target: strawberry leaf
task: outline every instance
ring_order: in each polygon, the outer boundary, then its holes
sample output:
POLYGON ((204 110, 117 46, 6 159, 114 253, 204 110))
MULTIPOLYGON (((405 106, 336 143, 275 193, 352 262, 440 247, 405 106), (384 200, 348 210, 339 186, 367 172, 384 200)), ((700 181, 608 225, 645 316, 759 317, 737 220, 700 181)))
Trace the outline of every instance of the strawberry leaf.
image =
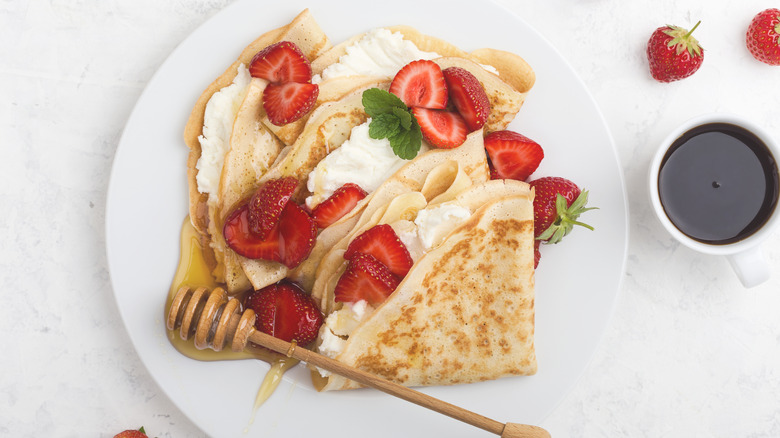
POLYGON ((577 220, 580 214, 590 210, 599 209, 595 207, 584 208, 588 200, 588 191, 583 191, 569 206, 564 196, 558 193, 556 197, 556 202, 557 217, 549 227, 537 237, 537 240, 543 241, 554 244, 560 242, 562 238, 569 234, 575 225, 581 226, 594 231, 593 227, 577 220))

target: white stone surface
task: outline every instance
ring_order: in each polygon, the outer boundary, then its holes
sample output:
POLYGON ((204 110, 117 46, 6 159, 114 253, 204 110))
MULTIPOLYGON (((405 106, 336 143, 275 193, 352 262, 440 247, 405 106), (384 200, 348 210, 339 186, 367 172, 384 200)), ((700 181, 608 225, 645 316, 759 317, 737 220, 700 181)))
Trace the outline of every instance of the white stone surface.
MULTIPOLYGON (((707 1, 505 0, 500 2, 533 25, 575 68, 599 104, 615 139, 625 175, 630 204, 630 242, 626 274, 610 325, 592 361, 573 390, 542 424, 556 437, 780 437, 780 235, 775 235, 764 249, 773 266, 773 279, 759 287, 744 291, 723 258, 701 256, 674 242, 653 216, 645 191, 647 166, 658 143, 677 123, 700 113, 722 110, 745 115, 780 137, 780 69, 755 62, 744 47, 744 33, 753 14, 772 5, 756 0, 715 0, 707 1), (704 65, 693 77, 671 84, 659 84, 650 78, 644 52, 651 31, 666 23, 689 26, 702 19, 697 35, 706 50, 704 65)), ((0 359, 0 437, 109 437, 123 429, 144 425, 153 437, 205 436, 158 389, 129 344, 110 290, 104 246, 104 208, 111 163, 123 125, 148 80, 174 47, 200 24, 231 2, 224 0, 54 0, 0 1, 0 202, 0 280, 4 288, 0 325, 3 332, 0 359)))

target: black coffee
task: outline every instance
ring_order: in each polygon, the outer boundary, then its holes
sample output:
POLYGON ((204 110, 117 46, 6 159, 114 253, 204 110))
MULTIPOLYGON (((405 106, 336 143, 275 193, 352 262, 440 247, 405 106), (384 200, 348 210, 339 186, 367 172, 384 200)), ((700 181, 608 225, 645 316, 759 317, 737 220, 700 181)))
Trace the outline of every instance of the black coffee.
POLYGON ((695 240, 711 244, 728 244, 744 239, 762 227, 772 214, 778 201, 778 170, 776 161, 767 147, 760 139, 747 130, 735 125, 723 123, 713 123, 699 126, 687 131, 672 144, 664 157, 660 168, 658 185, 661 203, 671 222, 683 233, 695 240))

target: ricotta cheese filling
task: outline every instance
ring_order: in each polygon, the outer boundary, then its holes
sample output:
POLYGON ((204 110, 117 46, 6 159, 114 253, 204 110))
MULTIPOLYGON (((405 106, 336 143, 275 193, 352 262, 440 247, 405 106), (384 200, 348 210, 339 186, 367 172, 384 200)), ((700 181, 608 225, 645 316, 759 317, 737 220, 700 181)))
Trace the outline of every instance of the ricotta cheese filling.
POLYGON ((436 246, 438 246, 449 233, 471 216, 471 211, 453 202, 442 204, 432 208, 419 211, 414 222, 417 227, 417 233, 423 247, 426 252, 436 246))
MULTIPOLYGON (((369 136, 369 126, 371 118, 364 123, 352 128, 349 139, 344 142, 340 147, 326 156, 308 176, 307 189, 312 195, 306 198, 306 205, 311 209, 332 195, 338 188, 347 183, 353 183, 358 185, 369 194, 374 191, 408 161, 395 155, 388 139, 374 139, 369 136)), ((424 142, 419 153, 423 153, 429 149, 424 142)))
POLYGON ((201 155, 196 165, 198 172, 196 178, 199 192, 209 194, 209 203, 217 201, 218 191, 225 155, 230 147, 230 139, 237 112, 247 92, 251 77, 247 68, 242 63, 238 68, 237 74, 231 84, 214 93, 207 103, 205 109, 202 135, 198 137, 201 147, 201 155))
MULTIPOLYGON (((354 331, 357 326, 373 312, 373 308, 367 304, 366 300, 361 300, 355 303, 344 303, 342 308, 331 313, 326 319, 320 330, 320 336, 321 342, 318 348, 320 353, 329 357, 334 358, 343 351, 346 344, 346 337, 354 331)), ((319 373, 324 377, 330 375, 329 371, 318 368, 319 373)))
POLYGON ((393 77, 399 69, 412 61, 422 59, 430 60, 442 56, 434 52, 426 52, 421 50, 412 42, 404 39, 401 33, 382 28, 377 28, 368 32, 359 40, 346 48, 346 53, 340 57, 338 62, 326 67, 321 75, 316 75, 311 79, 314 84, 330 78, 353 75, 393 77))

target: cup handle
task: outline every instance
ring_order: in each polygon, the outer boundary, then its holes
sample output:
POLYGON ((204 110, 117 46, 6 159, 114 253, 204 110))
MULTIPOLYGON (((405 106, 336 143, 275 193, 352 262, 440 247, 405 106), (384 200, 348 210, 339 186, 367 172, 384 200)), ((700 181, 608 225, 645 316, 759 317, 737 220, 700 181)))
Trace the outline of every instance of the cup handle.
POLYGON ((726 256, 736 274, 739 279, 745 288, 751 288, 760 284, 768 280, 771 275, 770 267, 761 250, 761 245, 757 245, 740 252, 726 256))

